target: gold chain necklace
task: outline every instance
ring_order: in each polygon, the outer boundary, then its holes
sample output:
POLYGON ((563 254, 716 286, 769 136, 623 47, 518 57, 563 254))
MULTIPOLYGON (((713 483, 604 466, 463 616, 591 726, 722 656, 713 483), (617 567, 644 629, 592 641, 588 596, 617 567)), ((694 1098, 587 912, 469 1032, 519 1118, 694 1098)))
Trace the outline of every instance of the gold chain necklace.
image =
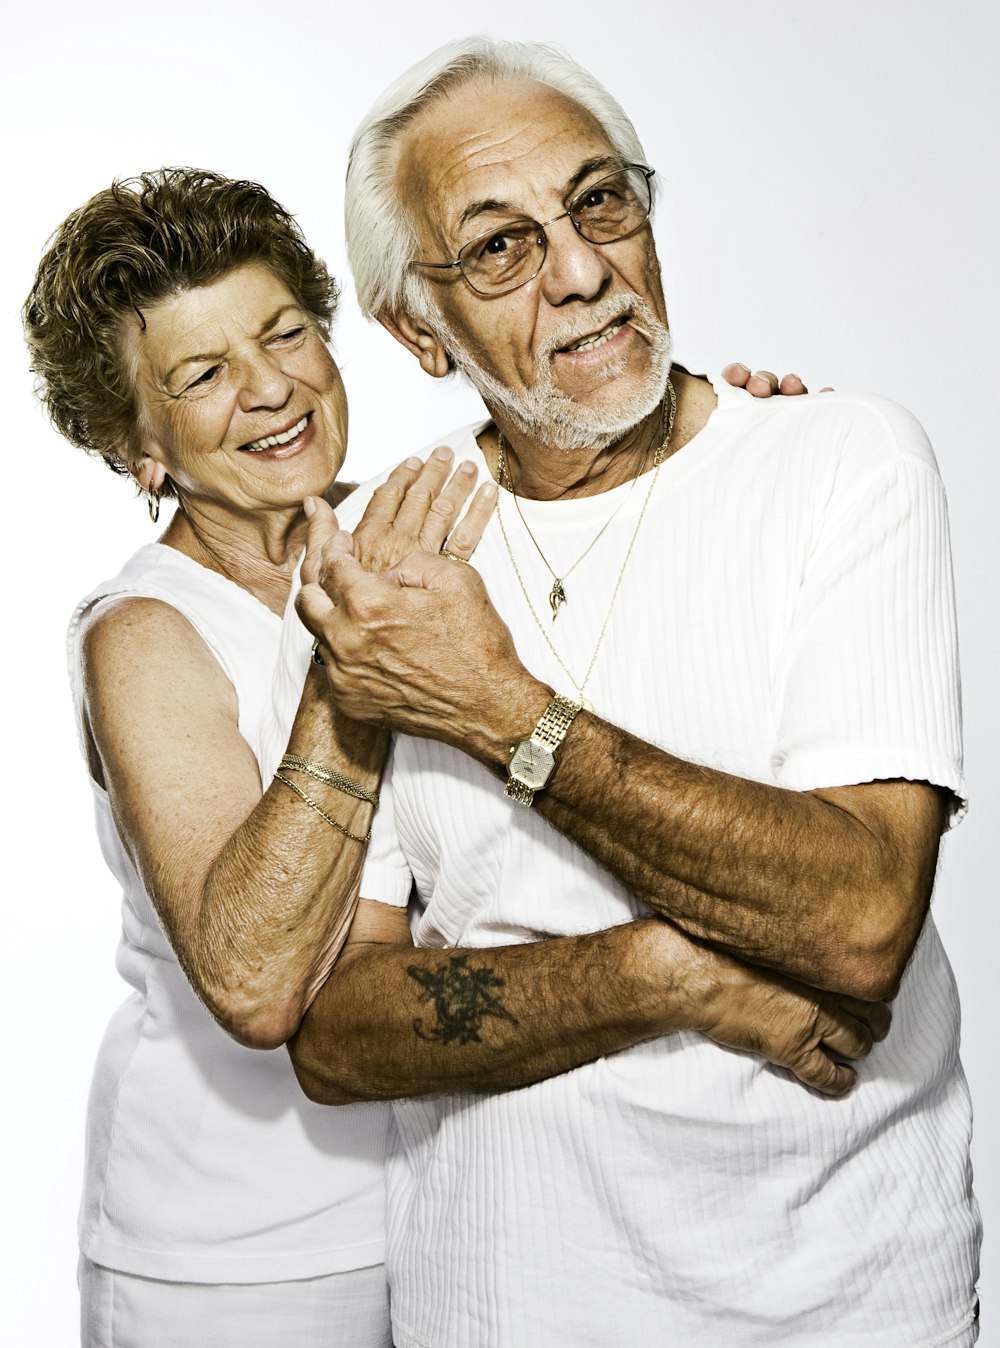
MULTIPOLYGON (((585 698, 585 690, 592 674, 608 627, 631 555, 656 485, 660 469, 666 457, 673 429, 676 412, 676 396, 671 382, 668 378, 665 397, 669 402, 669 411, 664 439, 654 453, 651 480, 617 577, 611 598, 588 666, 582 681, 578 682, 560 655, 539 616, 531 599, 517 563, 504 522, 499 497, 497 505, 497 520, 512 568, 534 622, 552 654, 577 691, 579 703, 586 709, 593 711, 593 705, 585 698)), ((498 427, 501 456, 498 460, 498 480, 501 475, 501 463, 506 474, 506 465, 503 456, 503 439, 498 427)), ((603 527, 597 537, 609 526, 620 505, 603 527)), ((596 537, 586 551, 597 542, 596 537)))
POLYGON ((497 472, 498 481, 501 486, 506 486, 512 497, 523 527, 528 536, 553 579, 553 583, 548 597, 554 622, 558 616, 560 607, 568 601, 563 582, 585 558, 603 535, 627 501, 641 473, 641 465, 633 477, 629 488, 597 533, 584 550, 561 576, 557 574, 539 544, 526 520, 513 485, 506 459, 506 448, 502 431, 498 428, 498 442, 499 446, 497 472))

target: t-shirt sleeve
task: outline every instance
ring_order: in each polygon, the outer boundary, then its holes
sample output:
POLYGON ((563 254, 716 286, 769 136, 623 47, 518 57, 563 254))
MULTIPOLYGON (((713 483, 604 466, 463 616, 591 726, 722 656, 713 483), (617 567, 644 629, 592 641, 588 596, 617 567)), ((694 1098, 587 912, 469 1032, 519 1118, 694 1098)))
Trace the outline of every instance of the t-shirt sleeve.
POLYGON ((393 751, 391 746, 379 790, 380 802, 372 823, 370 841, 362 874, 360 895, 363 899, 376 901, 398 907, 406 907, 410 897, 413 879, 408 863, 398 841, 393 803, 393 751))
MULTIPOLYGON (((953 582, 945 493, 927 446, 922 454, 898 453, 855 480, 829 504, 809 557, 776 676, 778 731, 774 768, 779 784, 799 790, 896 778, 930 782, 953 793, 952 823, 964 813, 959 672, 953 582)), ((911 418, 903 427, 905 435, 924 437, 911 418)))

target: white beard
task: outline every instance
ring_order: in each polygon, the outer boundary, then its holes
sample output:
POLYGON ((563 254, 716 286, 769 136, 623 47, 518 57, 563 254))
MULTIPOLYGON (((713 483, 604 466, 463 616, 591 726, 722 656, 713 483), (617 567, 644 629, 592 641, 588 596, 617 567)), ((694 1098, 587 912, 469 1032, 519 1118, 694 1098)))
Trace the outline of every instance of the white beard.
MULTIPOLYGON (((556 329, 535 356, 535 382, 530 389, 514 392, 483 367, 476 355, 439 319, 436 324, 437 332, 458 369, 470 380, 493 412, 504 412, 522 432, 560 451, 570 451, 581 448, 605 449, 624 436, 655 410, 663 400, 672 359, 672 338, 668 327, 659 321, 637 293, 612 296, 586 311, 587 332, 595 332, 622 315, 634 316, 650 334, 651 367, 637 390, 611 398, 597 407, 578 403, 555 385, 552 363, 553 354, 583 336, 579 321, 556 329)), ((611 383, 622 370, 628 356, 622 355, 606 369, 605 378, 611 383)))

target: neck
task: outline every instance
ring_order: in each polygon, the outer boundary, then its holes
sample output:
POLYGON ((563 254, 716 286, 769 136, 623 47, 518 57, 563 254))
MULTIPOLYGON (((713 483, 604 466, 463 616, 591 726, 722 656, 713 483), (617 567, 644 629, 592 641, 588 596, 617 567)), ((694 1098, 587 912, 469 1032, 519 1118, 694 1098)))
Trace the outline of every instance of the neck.
POLYGON ((300 554, 305 546, 306 522, 301 507, 279 511, 262 511, 251 516, 235 515, 214 506, 182 498, 162 541, 248 591, 275 613, 283 614, 300 554))
MULTIPOLYGON (((511 487, 517 495, 530 499, 554 500, 597 495, 624 484, 652 466, 655 453, 663 443, 666 427, 664 407, 659 407, 612 445, 600 449, 552 450, 541 439, 525 434, 524 429, 512 425, 498 408, 493 424, 478 439, 495 478, 499 459, 499 431, 503 433, 507 478, 501 485, 511 487)), ((710 385, 675 367, 671 373, 677 400, 677 413, 666 455, 672 454, 703 427, 716 401, 710 385)))

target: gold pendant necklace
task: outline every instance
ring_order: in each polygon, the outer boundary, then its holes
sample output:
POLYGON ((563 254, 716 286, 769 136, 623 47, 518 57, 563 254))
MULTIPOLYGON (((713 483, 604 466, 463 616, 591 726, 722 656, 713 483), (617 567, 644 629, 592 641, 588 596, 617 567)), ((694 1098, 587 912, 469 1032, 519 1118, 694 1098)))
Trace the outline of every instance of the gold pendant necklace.
POLYGON ((506 460, 506 446, 502 431, 498 428, 498 454, 497 475, 499 484, 506 487, 513 499, 521 524, 553 579, 553 584, 548 596, 553 623, 558 616, 560 607, 568 602, 563 582, 588 555, 622 509, 641 473, 641 467, 633 477, 629 488, 597 533, 579 556, 560 576, 555 571, 528 525, 513 486, 506 460))
MULTIPOLYGON (((507 553, 524 598, 535 624, 552 654, 577 691, 578 700, 585 710, 594 711, 593 705, 585 698, 585 690, 592 674, 608 627, 631 555, 656 485, 660 469, 666 457, 673 429, 676 412, 676 396, 671 382, 668 377, 664 402, 670 402, 664 438, 654 454, 651 480, 623 559, 606 613, 588 666, 582 681, 578 682, 559 653, 539 616, 531 599, 517 563, 504 522, 499 497, 497 505, 497 519, 507 553)), ((504 456, 504 441, 498 427, 500 454, 498 461, 498 482, 503 474, 509 477, 504 456)), ((578 565, 608 527, 622 506, 622 501, 574 566, 578 565)), ((521 521, 544 561, 544 555, 528 529, 522 513, 518 510, 521 521)), ((553 620, 558 607, 550 593, 550 602, 553 606, 553 620)), ((556 585, 561 583, 556 576, 556 585)))

